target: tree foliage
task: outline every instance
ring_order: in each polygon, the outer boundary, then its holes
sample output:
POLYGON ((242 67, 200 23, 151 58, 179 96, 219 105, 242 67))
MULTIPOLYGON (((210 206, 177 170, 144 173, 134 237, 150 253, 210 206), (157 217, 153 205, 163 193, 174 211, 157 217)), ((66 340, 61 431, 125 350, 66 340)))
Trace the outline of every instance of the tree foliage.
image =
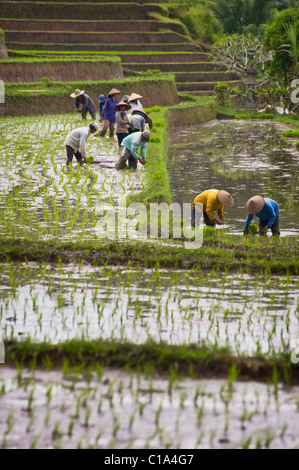
POLYGON ((266 77, 266 66, 272 59, 272 53, 266 50, 262 42, 256 37, 252 35, 242 35, 234 34, 236 35, 227 36, 213 46, 211 51, 214 63, 225 66, 227 68, 227 72, 235 71, 240 73, 245 78, 246 71, 253 65, 260 73, 259 77, 262 79, 266 77))
POLYGON ((265 37, 265 44, 268 50, 273 50, 273 61, 271 65, 271 74, 278 77, 286 86, 299 72, 298 67, 299 45, 299 5, 294 8, 290 8, 280 13, 273 25, 268 30, 265 37))
POLYGON ((249 26, 254 26, 255 32, 257 32, 259 26, 268 23, 272 16, 272 11, 274 7, 272 0, 216 0, 218 8, 218 17, 223 27, 224 32, 228 34, 237 33, 243 33, 247 31, 249 26))

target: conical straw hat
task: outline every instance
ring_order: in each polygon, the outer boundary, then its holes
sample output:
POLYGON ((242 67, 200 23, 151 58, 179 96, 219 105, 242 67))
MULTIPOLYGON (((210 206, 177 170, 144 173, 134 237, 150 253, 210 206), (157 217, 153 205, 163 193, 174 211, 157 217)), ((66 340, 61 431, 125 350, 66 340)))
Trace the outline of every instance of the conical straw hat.
POLYGON ((115 88, 112 88, 108 94, 108 96, 119 94, 121 93, 120 91, 115 88))
POLYGON ((146 119, 148 116, 144 110, 145 109, 141 108, 139 109, 134 109, 132 112, 132 116, 134 113, 138 113, 138 112, 142 114, 146 119))
POLYGON ((258 195, 259 196, 254 196, 247 201, 246 206, 245 206, 248 213, 252 214, 256 214, 260 212, 263 208, 265 204, 264 198, 263 197, 258 195))
POLYGON ((224 206, 229 208, 233 207, 234 203, 234 200, 230 193, 224 190, 219 190, 217 194, 217 197, 219 201, 224 206))
POLYGON ((131 102, 129 101, 134 101, 140 99, 142 99, 142 96, 135 93, 132 93, 129 98, 128 101, 131 102))
POLYGON ((127 103, 122 101, 121 101, 116 105, 114 106, 114 110, 117 111, 121 110, 120 109, 120 106, 125 106, 127 111, 128 110, 132 107, 127 103))
POLYGON ((75 98, 83 94, 84 94, 85 90, 81 91, 80 89, 76 89, 74 93, 73 93, 69 95, 73 98, 75 98))

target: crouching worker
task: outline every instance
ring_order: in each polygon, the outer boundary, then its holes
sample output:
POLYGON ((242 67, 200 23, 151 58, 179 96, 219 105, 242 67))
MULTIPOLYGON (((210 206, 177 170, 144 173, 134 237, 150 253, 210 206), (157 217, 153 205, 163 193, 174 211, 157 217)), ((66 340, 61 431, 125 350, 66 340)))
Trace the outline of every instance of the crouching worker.
POLYGON ((130 168, 137 169, 138 160, 141 164, 145 164, 147 145, 150 139, 150 131, 145 130, 142 132, 136 132, 129 135, 122 140, 121 147, 121 157, 116 167, 117 170, 121 170, 125 168, 128 159, 128 167, 130 168), (140 150, 141 157, 137 154, 139 148, 140 150))
POLYGON ((95 132, 99 130, 99 125, 96 123, 92 123, 87 127, 81 127, 74 130, 68 135, 64 143, 66 146, 66 150, 67 156, 66 165, 69 166, 73 159, 74 154, 78 163, 82 166, 84 162, 86 162, 85 146, 90 133, 94 134, 95 132))
POLYGON ((277 202, 269 198, 265 198, 259 195, 253 197, 247 201, 246 206, 245 205, 248 214, 243 231, 244 235, 248 235, 249 231, 249 227, 253 217, 255 214, 259 219, 259 236, 263 236, 267 234, 268 229, 271 229, 273 235, 280 236, 279 223, 279 207, 277 202))
POLYGON ((211 189, 203 192, 198 195, 194 200, 193 214, 192 221, 192 226, 195 227, 195 212, 197 203, 203 203, 203 213, 204 221, 207 226, 212 226, 224 224, 226 220, 224 216, 224 206, 230 208, 234 205, 234 200, 230 193, 226 191, 222 190, 211 189), (219 218, 216 218, 215 215, 216 210, 217 210, 219 218))

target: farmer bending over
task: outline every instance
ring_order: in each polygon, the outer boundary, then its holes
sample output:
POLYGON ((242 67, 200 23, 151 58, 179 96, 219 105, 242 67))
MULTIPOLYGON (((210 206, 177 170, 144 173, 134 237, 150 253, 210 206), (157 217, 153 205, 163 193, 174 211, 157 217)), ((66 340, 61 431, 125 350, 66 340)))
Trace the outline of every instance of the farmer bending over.
POLYGON ((259 236, 263 236, 267 234, 268 229, 271 229, 273 237, 275 235, 280 236, 279 223, 279 207, 277 202, 269 198, 265 198, 259 195, 253 197, 247 201, 245 208, 246 207, 248 214, 243 231, 246 236, 249 232, 249 227, 254 214, 259 218, 259 236))
POLYGON ((203 203, 203 213, 204 221, 207 226, 212 226, 224 224, 226 220, 224 216, 224 206, 230 208, 234 205, 234 200, 230 193, 223 190, 210 189, 203 192, 198 195, 194 200, 193 215, 192 222, 192 226, 195 226, 195 212, 196 208, 195 204, 199 203, 203 203), (219 218, 215 218, 215 211, 217 210, 219 218))
POLYGON ((64 143, 66 146, 66 150, 67 156, 66 165, 69 166, 73 159, 74 154, 78 162, 82 166, 84 161, 85 163, 86 161, 85 148, 87 140, 91 132, 93 135, 99 129, 99 125, 96 123, 92 123, 87 127, 81 127, 74 130, 68 135, 64 143))
POLYGON ((123 139, 121 145, 121 157, 116 167, 117 170, 123 170, 126 166, 126 162, 128 159, 128 167, 130 168, 137 169, 138 160, 141 164, 145 164, 147 145, 150 139, 150 130, 145 130, 142 132, 136 132, 131 134, 123 139), (141 157, 137 154, 139 148, 140 150, 141 157))
POLYGON ((78 89, 75 92, 70 95, 73 98, 75 98, 75 107, 78 112, 81 112, 83 120, 84 119, 86 119, 87 113, 88 110, 90 114, 92 118, 92 119, 96 119, 96 111, 95 106, 93 101, 88 95, 78 89))

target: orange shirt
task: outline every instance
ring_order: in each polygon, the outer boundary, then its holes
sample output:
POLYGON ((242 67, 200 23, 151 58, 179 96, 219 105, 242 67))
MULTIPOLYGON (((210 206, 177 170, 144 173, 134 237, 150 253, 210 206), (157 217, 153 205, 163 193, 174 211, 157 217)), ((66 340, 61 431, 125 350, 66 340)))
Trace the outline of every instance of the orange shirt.
POLYGON ((223 204, 221 204, 217 197, 218 191, 219 190, 211 189, 203 192, 197 196, 194 200, 194 204, 198 203, 202 203, 203 205, 203 209, 207 214, 210 220, 212 221, 216 218, 214 214, 217 209, 220 220, 224 220, 224 211, 223 213, 224 208, 223 204))

